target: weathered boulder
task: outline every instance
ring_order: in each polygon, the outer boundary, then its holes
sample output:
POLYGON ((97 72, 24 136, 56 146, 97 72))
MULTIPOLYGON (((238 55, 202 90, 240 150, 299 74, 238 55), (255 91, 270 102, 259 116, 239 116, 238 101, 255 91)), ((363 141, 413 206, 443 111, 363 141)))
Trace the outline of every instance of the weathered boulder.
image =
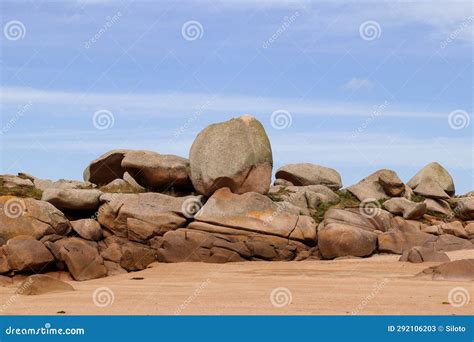
POLYGON ((26 189, 32 189, 34 186, 33 182, 29 179, 16 176, 12 175, 0 175, 0 186, 7 189, 19 188, 26 189))
POLYGON ((273 160, 270 142, 261 123, 251 116, 247 115, 226 122, 210 125, 198 134, 190 150, 191 179, 195 189, 200 193, 206 196, 210 196, 219 188, 228 187, 235 193, 257 192, 264 194, 268 192, 271 180, 273 160))
POLYGON ((445 234, 450 234, 459 237, 459 238, 468 239, 469 237, 461 221, 453 221, 451 222, 445 223, 438 225, 433 226, 432 229, 436 229, 441 232, 445 234))
POLYGON ((118 236, 127 238, 134 241, 143 242, 155 236, 164 234, 165 232, 185 226, 187 222, 186 217, 191 217, 196 213, 192 210, 198 210, 202 205, 198 196, 174 197, 157 193, 144 193, 140 194, 105 194, 110 196, 102 195, 101 200, 107 201, 99 208, 98 219, 99 223, 107 228, 118 236))
POLYGON ((463 259, 449 262, 436 266, 431 267, 424 270, 418 274, 418 276, 435 280, 463 281, 474 281, 474 259, 463 259))
POLYGON ((98 209, 100 203, 99 199, 103 192, 93 189, 60 189, 48 188, 43 193, 42 200, 51 203, 57 208, 61 210, 93 211, 98 209))
POLYGON ((123 169, 129 173, 142 187, 163 190, 173 188, 193 189, 190 178, 190 168, 188 160, 174 155, 164 155, 149 151, 130 151, 125 154, 121 164, 123 169))
POLYGON ((259 234, 239 235, 237 230, 228 234, 213 233, 212 225, 204 223, 195 222, 189 226, 193 225, 192 229, 180 229, 166 233, 153 247, 157 249, 158 260, 162 262, 175 262, 196 261, 212 263, 218 263, 233 262, 249 260, 293 260, 298 253, 308 249, 305 245, 298 242, 275 236, 259 234))
POLYGON ((92 189, 96 186, 89 182, 84 182, 73 180, 68 180, 62 179, 55 181, 44 179, 35 178, 33 182, 34 182, 34 187, 42 191, 50 188, 59 189, 92 189))
POLYGON ((301 163, 297 164, 290 164, 283 166, 277 170, 275 178, 285 180, 296 186, 319 185, 323 185, 333 190, 337 190, 342 187, 342 183, 340 175, 336 170, 315 164, 305 163, 301 163))
POLYGON ((121 164, 126 152, 131 150, 120 149, 110 151, 104 154, 95 160, 92 161, 88 167, 84 170, 83 177, 86 182, 90 182, 96 184, 100 186, 105 185, 118 178, 122 178, 125 171, 121 164))
POLYGON ((130 242, 123 245, 121 249, 122 253, 120 261, 120 266, 128 271, 136 271, 145 269, 148 265, 157 260, 156 251, 149 247, 138 243, 134 243, 130 242))
POLYGON ((50 263, 54 261, 53 255, 49 251, 42 242, 36 240, 30 236, 18 236, 9 240, 8 241, 5 248, 6 255, 10 268, 15 271, 37 272, 41 271, 50 263))
POLYGON ((393 215, 382 209, 378 210, 376 215, 365 215, 362 209, 356 208, 349 208, 343 209, 331 208, 325 213, 323 222, 325 226, 332 223, 337 223, 370 231, 389 231, 392 227, 392 221, 393 215))
POLYGON ((361 201, 374 200, 381 200, 396 196, 404 195, 406 187, 394 171, 386 169, 382 169, 377 171, 346 189, 361 201))
POLYGON ((427 207, 425 203, 419 203, 413 202, 405 198, 391 198, 383 203, 383 205, 390 213, 395 214, 401 214, 404 219, 417 219, 422 217, 426 212, 427 207))
POLYGON ((427 212, 432 212, 437 214, 441 214, 447 216, 452 215, 452 210, 448 202, 444 200, 440 199, 436 199, 426 198, 424 201, 427 207, 427 212))
POLYGON ((90 219, 80 219, 82 220, 71 221, 72 228, 79 236, 87 240, 98 241, 102 239, 102 229, 100 225, 96 220, 90 219))
POLYGON ((30 276, 21 283, 17 288, 16 293, 22 295, 39 295, 47 293, 52 293, 74 291, 74 288, 69 284, 61 280, 49 276, 47 275, 38 274, 30 276))
POLYGON ((462 198, 457 201, 455 205, 454 211, 456 215, 457 216, 462 219, 467 220, 474 220, 474 197, 465 197, 467 198, 462 198))
POLYGON ((427 179, 418 185, 414 190, 415 193, 424 197, 442 200, 445 199, 449 199, 450 197, 442 188, 437 182, 432 179, 427 179))
MULTIPOLYGON (((436 162, 432 162, 419 171, 407 184, 411 188, 417 192, 419 186, 424 183, 434 181, 440 188, 443 191, 450 196, 454 195, 455 191, 454 183, 452 178, 446 169, 443 168, 440 164, 436 162)), ((425 197, 431 197, 428 192, 429 190, 426 186, 424 193, 429 195, 425 197)))
POLYGON ((425 233, 421 232, 405 232, 398 230, 394 230, 392 231, 383 233, 378 235, 378 248, 379 252, 384 252, 396 254, 401 254, 405 251, 414 247, 419 246, 423 246, 427 242, 432 242, 436 241, 437 237, 430 234, 425 233))
POLYGON ((387 195, 391 197, 396 197, 400 196, 404 193, 405 189, 405 185, 395 172, 391 170, 384 170, 378 173, 379 178, 378 179, 379 184, 380 184, 387 195))
POLYGON ((371 255, 376 250, 377 244, 377 234, 369 231, 352 226, 336 223, 330 223, 318 229, 318 247, 321 254, 325 259, 331 259, 336 257, 349 256, 363 257, 371 255))
POLYGON ((271 186, 268 194, 271 198, 277 201, 286 202, 290 203, 298 207, 303 208, 316 209, 320 203, 334 202, 334 203, 339 201, 339 196, 329 188, 323 185, 311 185, 307 186, 271 186))
POLYGON ((70 223, 62 212, 49 203, 29 198, 22 198, 11 196, 0 196, 0 239, 5 241, 19 235, 29 235, 39 239, 46 235, 51 234, 65 235, 70 231, 71 227, 70 223))
POLYGON ((474 222, 470 222, 466 224, 465 229, 466 233, 467 233, 469 238, 473 238, 474 236, 474 222))
POLYGON ((293 186, 294 184, 292 182, 282 179, 276 179, 274 182, 274 186, 293 186))
POLYGON ((74 237, 62 239, 54 243, 59 249, 59 257, 67 266, 68 270, 74 278, 76 280, 80 281, 98 278, 105 277, 107 273, 107 269, 105 268, 103 258, 98 254, 97 242, 88 241, 74 237))
POLYGON ((474 244, 468 240, 460 238, 456 236, 448 234, 444 234, 439 236, 433 241, 427 241, 423 246, 433 249, 436 251, 443 252, 459 250, 466 249, 474 249, 474 244))
POLYGON ((450 260, 447 254, 442 252, 435 251, 432 249, 425 247, 414 247, 408 250, 405 250, 399 260, 400 261, 405 261, 413 263, 432 262, 449 262, 450 260))
POLYGON ((240 234, 249 234, 253 233, 273 235, 303 242, 313 246, 317 239, 316 224, 311 217, 292 214, 286 211, 273 202, 267 197, 258 193, 252 192, 239 195, 233 193, 227 188, 217 190, 201 209, 193 218, 197 221, 204 222, 216 225, 216 233, 225 233, 229 231, 236 230, 240 231, 240 234))

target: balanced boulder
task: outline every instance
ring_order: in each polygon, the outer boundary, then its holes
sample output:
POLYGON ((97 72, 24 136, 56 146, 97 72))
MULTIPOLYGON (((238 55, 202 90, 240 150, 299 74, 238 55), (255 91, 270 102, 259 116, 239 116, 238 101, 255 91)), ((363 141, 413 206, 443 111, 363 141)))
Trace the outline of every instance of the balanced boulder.
POLYGON ((126 152, 131 150, 120 149, 118 150, 113 150, 106 153, 90 163, 90 165, 84 170, 83 177, 86 182, 90 182, 100 186, 105 185, 118 178, 122 178, 125 171, 121 164, 126 152))
POLYGON ((172 155, 164 155, 149 151, 128 151, 125 155, 121 163, 122 168, 126 171, 143 187, 161 190, 166 190, 172 188, 192 189, 191 181, 189 176, 190 172, 189 161, 184 158, 172 155))
MULTIPOLYGON (((439 189, 443 191, 449 196, 447 197, 454 195, 455 191, 454 183, 452 178, 446 169, 436 162, 432 162, 419 171, 407 184, 411 188, 417 192, 419 186, 422 185, 422 189, 427 197, 431 197, 429 193, 429 188, 424 186, 425 182, 432 181, 440 187, 438 188, 433 189, 433 191, 439 192, 439 189)), ((440 196, 434 192, 433 192, 434 196, 440 196)))
POLYGON ((61 210, 93 211, 98 209, 100 203, 99 199, 102 194, 102 191, 91 189, 60 189, 48 188, 43 193, 42 200, 50 203, 61 210))
POLYGON ((342 187, 342 183, 340 175, 337 171, 331 168, 321 166, 316 164, 304 163, 297 164, 290 164, 283 166, 277 170, 275 177, 278 179, 285 180, 296 186, 319 185, 323 185, 333 190, 337 190, 342 187))
POLYGON ((195 189, 200 193, 206 196, 210 196, 219 188, 228 187, 235 193, 257 192, 264 194, 268 192, 271 180, 273 160, 270 142, 261 123, 251 116, 246 115, 226 122, 210 125, 199 133, 192 146, 190 152, 191 179, 195 189))

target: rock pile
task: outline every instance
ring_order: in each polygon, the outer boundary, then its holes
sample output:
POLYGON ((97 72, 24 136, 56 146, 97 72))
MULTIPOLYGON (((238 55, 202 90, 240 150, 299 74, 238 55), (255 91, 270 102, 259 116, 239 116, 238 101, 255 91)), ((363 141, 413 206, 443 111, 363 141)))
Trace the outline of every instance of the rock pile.
MULTIPOLYGON (((474 248, 474 196, 454 197, 455 190, 451 176, 441 165, 434 163, 427 165, 406 184, 392 170, 382 169, 343 190, 341 177, 335 169, 308 163, 284 165, 275 172, 275 183, 271 185, 273 163, 271 146, 263 126, 253 116, 245 116, 207 127, 197 137, 191 148, 189 159, 149 151, 115 150, 106 153, 90 163, 84 171, 84 182, 64 180, 54 181, 39 179, 27 174, 0 176, 0 273, 13 278, 41 272, 52 277, 32 277, 35 282, 52 291, 66 287, 53 275, 64 274, 80 281, 145 269, 152 262, 172 262, 195 261, 219 263, 258 260, 272 261, 330 259, 341 257, 367 257, 377 253, 392 253, 401 255, 401 261, 418 262, 448 262, 446 251, 474 248)), ((439 270, 426 272, 438 278, 447 266, 439 270)), ((32 294, 42 292, 32 287, 32 294)))

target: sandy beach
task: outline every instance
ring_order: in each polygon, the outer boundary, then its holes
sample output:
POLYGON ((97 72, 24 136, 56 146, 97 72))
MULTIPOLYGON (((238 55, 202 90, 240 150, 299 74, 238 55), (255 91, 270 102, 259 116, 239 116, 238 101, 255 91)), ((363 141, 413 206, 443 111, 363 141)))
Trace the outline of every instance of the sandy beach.
MULTIPOLYGON (((348 315, 352 314, 371 315, 389 314, 394 315, 464 315, 473 313, 472 302, 460 307, 451 306, 448 301, 448 293, 457 286, 472 291, 472 282, 431 281, 414 277, 418 272, 437 263, 412 264, 398 261, 399 255, 379 255, 369 258, 328 261, 278 262, 253 262, 218 264, 194 263, 156 263, 150 268, 143 271, 83 282, 71 282, 75 292, 56 293, 33 296, 17 296, 14 287, 0 287, 0 303, 8 303, 2 314, 43 315, 176 315, 239 315, 243 314, 298 315, 348 315), (97 289, 96 298, 94 303, 93 294, 97 289)), ((474 258, 474 249, 447 253, 452 260, 474 258)))

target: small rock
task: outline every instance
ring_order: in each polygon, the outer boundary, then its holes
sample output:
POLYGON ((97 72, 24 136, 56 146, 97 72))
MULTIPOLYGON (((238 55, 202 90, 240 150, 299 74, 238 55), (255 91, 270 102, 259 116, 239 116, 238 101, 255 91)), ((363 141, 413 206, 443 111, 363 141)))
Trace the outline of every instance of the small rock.
POLYGON ((82 220, 71 221, 71 224, 75 232, 80 236, 85 239, 94 241, 98 241, 102 239, 102 229, 100 225, 96 220, 90 219, 80 219, 82 220))
POLYGON ((298 164, 288 164, 278 169, 275 176, 277 179, 281 179, 291 183, 296 186, 318 185, 322 185, 326 186, 332 190, 338 190, 342 187, 342 183, 340 175, 336 170, 315 164, 305 163, 300 163, 298 164))
POLYGON ((442 252, 438 252, 426 247, 414 247, 410 249, 405 251, 404 251, 399 261, 405 261, 413 263, 432 262, 449 262, 450 260, 447 254, 442 252))
POLYGON ((426 212, 426 208, 427 208, 425 203, 416 203, 409 200, 405 198, 393 198, 384 202, 383 205, 387 210, 393 214, 401 214, 404 219, 417 219, 422 217, 426 212))

